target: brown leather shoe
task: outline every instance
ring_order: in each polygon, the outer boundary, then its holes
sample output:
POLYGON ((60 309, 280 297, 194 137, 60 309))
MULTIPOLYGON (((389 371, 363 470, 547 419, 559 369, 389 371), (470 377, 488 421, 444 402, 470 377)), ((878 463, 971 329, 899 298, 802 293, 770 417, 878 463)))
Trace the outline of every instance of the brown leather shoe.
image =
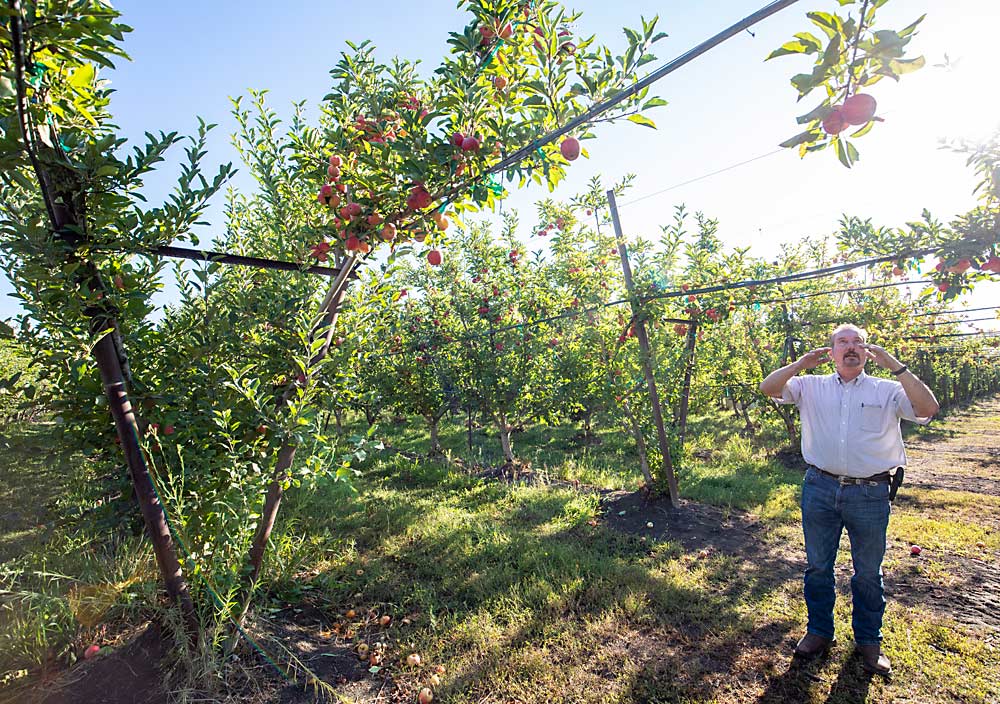
POLYGON ((890 661, 886 655, 882 654, 880 645, 875 644, 871 645, 859 645, 855 647, 862 657, 862 665, 864 670, 869 673, 887 677, 891 676, 891 665, 890 661))
POLYGON ((830 639, 822 637, 812 633, 808 633, 797 643, 792 656, 805 659, 813 659, 825 653, 836 640, 832 638, 830 639))

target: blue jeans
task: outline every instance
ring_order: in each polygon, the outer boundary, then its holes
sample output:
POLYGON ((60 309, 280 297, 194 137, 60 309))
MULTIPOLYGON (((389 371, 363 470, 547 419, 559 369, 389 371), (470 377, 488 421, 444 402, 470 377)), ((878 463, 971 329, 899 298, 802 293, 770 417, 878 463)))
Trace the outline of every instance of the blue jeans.
POLYGON ((881 567, 886 547, 886 534, 890 512, 889 484, 883 481, 873 485, 842 485, 836 480, 810 467, 805 474, 801 503, 803 526, 808 566, 804 578, 804 592, 808 613, 808 632, 826 638, 833 638, 835 591, 834 565, 842 532, 845 527, 850 540, 854 574, 851 580, 853 603, 852 623, 856 645, 879 644, 882 639, 881 628, 885 605, 881 567))

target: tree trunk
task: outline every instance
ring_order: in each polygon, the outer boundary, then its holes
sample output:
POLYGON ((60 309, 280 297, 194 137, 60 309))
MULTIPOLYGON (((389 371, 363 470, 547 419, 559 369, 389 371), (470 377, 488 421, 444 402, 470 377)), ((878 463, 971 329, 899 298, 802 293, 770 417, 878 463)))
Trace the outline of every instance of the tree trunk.
POLYGON ((695 349, 697 338, 697 324, 694 320, 688 326, 686 342, 686 359, 684 377, 681 396, 678 423, 679 446, 682 453, 685 439, 688 414, 690 391, 690 384, 695 362, 695 349))
MULTIPOLYGON (((290 473, 297 447, 287 443, 279 449, 275 467, 262 509, 256 534, 248 554, 248 563, 241 586, 244 605, 240 618, 241 623, 247 612, 259 575, 268 540, 274 525, 283 494, 282 486, 290 473)), ((309 338, 310 344, 321 337, 325 337, 325 343, 311 359, 306 378, 307 384, 312 369, 328 354, 340 306, 345 296, 350 273, 355 263, 355 259, 345 259, 341 264, 342 269, 327 295, 321 308, 321 319, 312 330, 309 338)), ((287 405, 296 387, 290 384, 277 402, 279 410, 287 405)))
POLYGON ((334 409, 334 413, 335 423, 338 434, 342 434, 344 429, 343 409, 338 407, 334 409))
MULTIPOLYGON (((189 636, 194 643, 198 636, 198 620, 194 605, 175 550, 166 517, 150 475, 138 441, 138 426, 126 390, 113 337, 110 333, 104 335, 94 348, 94 354, 109 403, 121 446, 124 452, 133 487, 167 592, 181 610, 189 636)), ((94 327, 103 330, 108 322, 95 317, 94 327)))
POLYGON ((500 416, 496 423, 500 438, 505 464, 513 464, 514 460, 514 455, 512 450, 511 433, 511 427, 506 421, 506 416, 500 416))
POLYGON ((642 430, 637 418, 631 410, 627 401, 623 401, 622 407, 630 424, 626 428, 632 435, 635 441, 640 464, 640 468, 646 484, 651 493, 654 489, 654 480, 652 476, 648 459, 648 455, 642 430))
POLYGON ((252 588, 256 583, 268 541, 274 526, 276 518, 283 496, 282 481, 293 463, 296 447, 289 444, 284 444, 279 451, 277 462, 272 480, 268 487, 263 508, 260 522, 249 553, 249 570, 246 580, 252 588))
MULTIPOLYGON (((92 333, 104 333, 92 350, 109 403, 109 407, 144 521, 167 592, 181 610, 188 636, 194 641, 199 633, 197 614, 174 547, 164 511, 157 495, 139 444, 138 426, 127 393, 126 381, 130 376, 128 359, 119 337, 117 319, 113 311, 98 309, 87 314, 91 316, 90 329, 92 333)), ((22 139, 39 184, 53 230, 71 245, 76 234, 86 232, 85 199, 87 186, 81 181, 60 184, 58 188, 33 149, 40 141, 29 126, 23 69, 24 48, 20 5, 16 2, 11 4, 10 33, 16 89, 16 112, 22 139)), ((66 258, 82 264, 77 279, 95 292, 106 289, 93 262, 79 259, 74 251, 66 258)))
POLYGON ((443 454, 442 448, 439 441, 439 426, 440 416, 429 415, 424 417, 428 424, 430 433, 430 455, 435 456, 443 454))
POLYGON ((468 450, 471 456, 473 449, 473 415, 472 408, 470 405, 467 409, 467 440, 468 450))

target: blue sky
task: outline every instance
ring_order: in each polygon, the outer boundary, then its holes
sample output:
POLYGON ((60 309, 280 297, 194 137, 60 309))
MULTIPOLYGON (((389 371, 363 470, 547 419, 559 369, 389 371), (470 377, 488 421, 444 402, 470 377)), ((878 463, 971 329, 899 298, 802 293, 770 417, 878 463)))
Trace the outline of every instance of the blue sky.
MULTIPOLYGON (((972 208, 974 180, 961 155, 939 149, 939 138, 980 137, 1000 122, 993 37, 1000 11, 995 0, 895 0, 883 9, 883 26, 900 29, 925 11, 929 16, 911 47, 936 65, 948 54, 958 67, 950 71, 929 67, 894 84, 886 80, 871 89, 886 120, 858 143, 862 159, 852 170, 843 169, 831 154, 821 153, 801 161, 793 151, 774 152, 778 143, 796 132, 795 116, 803 112, 787 79, 808 67, 792 57, 763 63, 767 53, 809 25, 804 12, 814 9, 837 10, 836 0, 805 0, 730 41, 656 84, 652 90, 671 104, 650 113, 660 129, 654 131, 629 123, 603 126, 588 147, 592 158, 575 162, 556 197, 575 194, 597 173, 609 184, 629 172, 638 175, 632 192, 620 200, 624 229, 654 237, 679 202, 721 220, 720 235, 728 245, 751 246, 753 253, 769 257, 782 243, 833 232, 842 213, 872 217, 877 224, 898 225, 917 218, 924 207, 943 219, 972 208), (766 154, 770 155, 679 188, 673 186, 766 154)), ((141 141, 144 131, 195 131, 197 115, 219 125, 209 146, 208 164, 237 160, 228 140, 234 128, 228 99, 252 88, 269 88, 271 104, 287 116, 293 99, 316 105, 329 87, 329 71, 348 41, 373 40, 383 61, 394 55, 421 60, 429 73, 445 53, 447 33, 468 21, 452 0, 414 4, 378 0, 361 3, 289 1, 281 3, 177 0, 167 3, 131 0, 115 3, 134 32, 126 37, 126 49, 134 59, 107 75, 117 91, 111 109, 125 136, 141 141)), ((577 29, 619 49, 624 43, 621 26, 639 26, 639 17, 660 14, 660 28, 671 36, 657 45, 656 55, 665 62, 764 5, 764 0, 724 0, 665 4, 646 0, 587 0, 569 5, 584 12, 577 29)), ((508 201, 530 221, 533 202, 548 192, 530 188, 508 201)), ((169 168, 148 182, 149 196, 156 198, 177 173, 169 168)), ((974 294, 973 304, 1000 303, 1000 285, 992 284, 974 294)), ((213 226, 200 233, 204 242, 224 226, 219 198, 208 217, 213 226)), ((0 297, 0 319, 15 313, 13 300, 0 297)), ((250 189, 243 173, 233 184, 250 189)), ((11 290, 2 280, 0 295, 11 290)))

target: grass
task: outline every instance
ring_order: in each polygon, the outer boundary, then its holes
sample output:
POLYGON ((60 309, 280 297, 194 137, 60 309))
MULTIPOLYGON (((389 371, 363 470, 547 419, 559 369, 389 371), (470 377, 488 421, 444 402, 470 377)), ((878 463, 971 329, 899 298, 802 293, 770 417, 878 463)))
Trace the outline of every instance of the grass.
MULTIPOLYGON (((684 499, 712 504, 730 513, 752 513, 766 529, 746 539, 754 557, 720 549, 703 556, 695 544, 670 538, 655 543, 592 522, 600 517, 598 496, 562 485, 523 485, 481 480, 446 463, 386 454, 370 458, 354 493, 339 483, 322 483, 311 493, 291 491, 281 514, 266 568, 269 581, 260 611, 308 602, 322 613, 322 630, 335 623, 355 632, 350 642, 381 640, 387 644, 386 672, 392 673, 398 701, 412 701, 434 664, 447 668, 435 700, 463 704, 482 701, 755 704, 766 702, 990 702, 1000 699, 1000 654, 984 634, 927 609, 890 602, 885 621, 886 650, 899 674, 893 682, 866 679, 851 652, 849 586, 841 582, 836 618, 841 639, 828 659, 804 669, 790 668, 787 653, 806 623, 797 562, 801 539, 798 517, 799 473, 776 464, 763 449, 731 431, 713 435, 711 417, 692 423, 692 447, 711 449, 710 457, 683 468, 680 478, 684 499), (367 621, 369 613, 393 615, 393 626, 381 631, 367 621), (426 666, 414 669, 404 663, 407 653, 419 651, 426 666)), ((0 646, 12 651, 0 663, 6 673, 41 662, 62 643, 80 643, 88 631, 75 623, 68 596, 74 583, 117 584, 149 567, 142 543, 71 540, 56 527, 46 541, 44 533, 0 535, 0 544, 12 551, 3 566, 11 585, 30 585, 38 611, 8 630, 14 610, 7 610, 0 646), (43 570, 67 575, 50 583, 29 573, 43 570), (42 622, 51 618, 57 629, 46 631, 42 622)), ((960 557, 1000 551, 997 533, 976 517, 997 509, 996 496, 938 490, 922 493, 893 512, 890 543, 919 539, 926 548, 960 557)), ((635 488, 639 473, 627 440, 618 430, 600 430, 601 445, 579 444, 574 427, 533 427, 515 436, 515 449, 545 474, 610 489, 635 488)), ((106 621, 134 619, 138 603, 154 598, 145 576, 114 596, 106 621)), ((393 447, 424 452, 428 435, 418 422, 389 430, 393 447)), ((490 432, 479 429, 473 435, 474 456, 486 463, 497 463, 500 453, 490 432)), ((933 584, 949 585, 955 566, 927 560, 919 566, 933 584)), ((454 454, 466 454, 464 428, 457 423, 443 428, 442 443, 454 454)), ((44 435, 28 435, 23 448, 38 447, 44 435)))

